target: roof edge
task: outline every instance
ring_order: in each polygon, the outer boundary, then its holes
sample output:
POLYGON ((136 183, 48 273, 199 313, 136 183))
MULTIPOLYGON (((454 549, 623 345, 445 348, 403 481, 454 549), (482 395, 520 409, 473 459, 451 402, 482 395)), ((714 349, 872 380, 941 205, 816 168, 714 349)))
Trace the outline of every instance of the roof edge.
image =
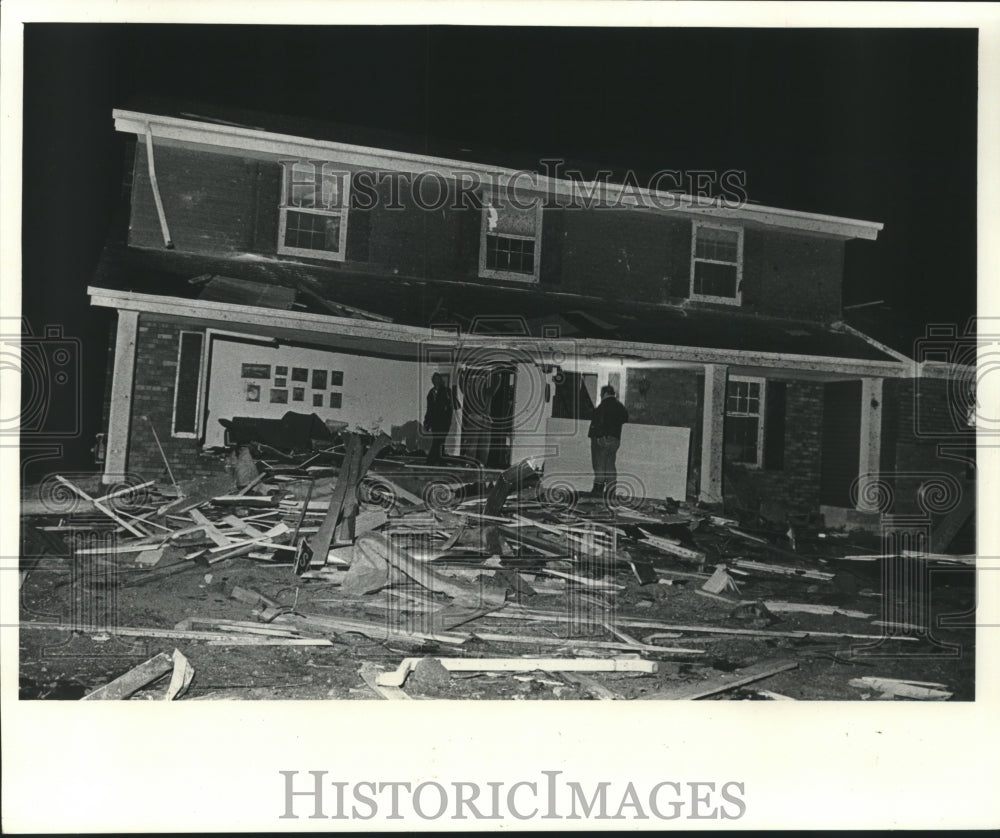
POLYGON ((148 126, 153 137, 232 149, 264 156, 324 157, 334 154, 344 163, 407 172, 427 171, 444 176, 460 171, 489 175, 491 181, 505 187, 517 181, 518 188, 570 197, 602 189, 609 203, 627 206, 629 196, 642 198, 650 203, 642 208, 667 214, 679 212, 700 214, 737 221, 753 221, 767 225, 830 235, 847 239, 876 240, 883 223, 746 203, 735 206, 727 206, 721 200, 610 183, 553 178, 529 172, 531 184, 525 183, 525 172, 502 167, 365 146, 299 137, 241 126, 158 115, 116 108, 112 111, 117 131, 144 136, 148 126))

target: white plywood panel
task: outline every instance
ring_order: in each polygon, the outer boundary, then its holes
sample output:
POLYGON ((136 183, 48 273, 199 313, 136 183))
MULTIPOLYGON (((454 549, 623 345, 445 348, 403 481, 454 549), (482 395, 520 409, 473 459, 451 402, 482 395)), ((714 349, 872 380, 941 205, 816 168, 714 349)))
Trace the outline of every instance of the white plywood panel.
MULTIPOLYGON (((639 490, 648 498, 662 499, 668 497, 683 501, 686 495, 690 428, 672 427, 629 423, 623 427, 621 444, 617 458, 618 479, 631 491, 639 490)), ((548 442, 556 453, 547 457, 545 463, 545 486, 556 482, 567 484, 580 491, 590 490, 593 483, 589 439, 587 435, 589 423, 566 419, 549 419, 546 426, 548 442)))

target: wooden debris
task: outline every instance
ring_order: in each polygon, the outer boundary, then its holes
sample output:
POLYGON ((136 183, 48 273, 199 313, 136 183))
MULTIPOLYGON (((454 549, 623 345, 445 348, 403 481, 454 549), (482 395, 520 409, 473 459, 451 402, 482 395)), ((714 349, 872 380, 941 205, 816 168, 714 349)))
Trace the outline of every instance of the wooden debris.
POLYGON ((754 682, 791 669, 797 668, 798 664, 794 661, 764 661, 745 668, 736 673, 725 673, 702 682, 679 685, 640 696, 640 700, 696 700, 754 682))
POLYGON ((560 672, 561 677, 568 682, 574 684, 581 686, 599 700, 620 700, 622 696, 601 684, 591 677, 581 673, 580 672, 560 672))
POLYGON ((538 635, 512 635, 475 631, 473 636, 489 642, 508 643, 519 645, 555 646, 568 648, 614 650, 632 652, 653 652, 661 654, 701 655, 705 652, 699 649, 673 648, 648 644, 637 645, 630 643, 590 640, 586 638, 563 638, 538 635))
POLYGON ((365 684, 378 695, 383 698, 389 700, 412 700, 411 696, 406 693, 398 686, 386 686, 378 683, 381 672, 376 665, 370 662, 364 662, 360 669, 360 674, 365 684))
POLYGON ((192 682, 194 677, 194 670, 187 658, 179 650, 175 649, 172 656, 173 669, 170 682, 166 693, 162 699, 169 701, 177 699, 184 695, 192 682))
MULTIPOLYGON (((482 671, 505 672, 531 672, 535 671, 560 672, 571 671, 594 672, 630 672, 653 673, 657 671, 657 663, 634 658, 614 658, 608 659, 576 658, 435 658, 450 672, 475 672, 482 671)), ((423 658, 404 658, 396 671, 379 674, 376 682, 382 686, 402 686, 411 671, 423 658)))
POLYGON ((871 618, 873 614, 843 608, 836 606, 818 604, 785 602, 781 601, 765 600, 764 604, 767 609, 774 613, 807 613, 828 616, 840 616, 863 619, 871 618))
POLYGON ((84 696, 81 700, 121 700, 126 699, 137 691, 159 679, 174 668, 174 661, 169 653, 160 653, 114 680, 84 696))
POLYGON ((645 529, 639 528, 644 537, 643 543, 648 544, 662 551, 688 560, 697 562, 702 566, 706 561, 706 556, 703 552, 687 548, 683 546, 678 542, 672 539, 654 535, 645 529))
POLYGON ((883 698, 901 698, 925 700, 947 700, 954 696, 952 692, 946 690, 944 684, 926 682, 902 680, 884 677, 874 677, 867 676, 853 679, 848 682, 851 686, 874 689, 879 691, 883 698))
POLYGON ((116 522, 117 524, 138 537, 146 537, 147 533, 117 515, 70 481, 60 475, 56 475, 56 479, 80 497, 88 501, 99 511, 116 522))
POLYGON ((792 576, 815 580, 828 581, 834 578, 834 573, 798 567, 781 566, 743 559, 737 559, 732 562, 735 567, 751 571, 792 576))
POLYGON ((714 594, 721 594, 725 591, 732 591, 739 594, 739 587, 733 578, 728 573, 725 565, 717 565, 715 571, 712 575, 702 586, 702 591, 714 594))

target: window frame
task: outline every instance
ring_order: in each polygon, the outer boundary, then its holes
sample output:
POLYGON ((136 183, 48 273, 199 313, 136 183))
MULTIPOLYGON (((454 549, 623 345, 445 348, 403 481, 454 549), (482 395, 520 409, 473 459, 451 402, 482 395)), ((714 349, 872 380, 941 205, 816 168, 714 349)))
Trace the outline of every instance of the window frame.
POLYGON ((711 222, 693 221, 692 228, 690 268, 689 296, 691 300, 738 306, 742 305, 743 247, 744 243, 744 228, 740 226, 729 225, 711 222), (731 261, 715 260, 697 256, 698 231, 703 228, 724 230, 737 233, 737 247, 735 297, 728 297, 698 293, 695 289, 696 271, 696 266, 698 262, 710 264, 733 265, 731 261))
POLYGON ((535 196, 535 229, 534 236, 526 236, 514 234, 502 234, 504 238, 534 242, 533 273, 500 270, 487 267, 487 243, 489 210, 491 197, 485 196, 480 213, 481 218, 480 233, 479 269, 478 273, 479 277, 530 283, 539 283, 540 276, 542 224, 543 201, 539 196, 535 196))
POLYGON ((763 465, 766 413, 766 404, 767 382, 765 378, 761 377, 730 375, 727 381, 725 416, 727 420, 731 417, 736 418, 749 418, 756 417, 758 421, 756 456, 756 462, 733 461, 733 463, 747 468, 762 469, 763 465), (735 382, 754 383, 760 385, 759 404, 759 409, 757 413, 739 412, 731 412, 728 403, 729 396, 728 385, 735 382))
POLYGON ((341 262, 346 261, 347 231, 352 173, 331 161, 307 160, 282 160, 282 178, 277 247, 277 252, 282 255, 290 255, 341 262), (320 175, 333 174, 339 178, 341 191, 340 208, 335 210, 310 207, 298 207, 290 202, 290 174, 296 165, 309 165, 313 167, 313 177, 316 177, 315 166, 321 166, 320 175), (296 212, 327 217, 338 217, 340 221, 338 247, 336 252, 289 246, 285 244, 289 210, 296 212))

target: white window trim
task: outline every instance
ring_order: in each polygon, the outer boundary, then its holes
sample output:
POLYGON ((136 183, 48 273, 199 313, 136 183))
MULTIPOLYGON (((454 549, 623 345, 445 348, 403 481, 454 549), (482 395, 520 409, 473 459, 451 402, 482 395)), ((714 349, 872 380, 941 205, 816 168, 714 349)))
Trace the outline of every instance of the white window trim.
POLYGON ((207 357, 208 336, 206 332, 194 330, 181 330, 178 334, 177 364, 175 374, 173 402, 170 428, 172 438, 199 439, 201 435, 202 425, 203 389, 206 357, 207 357), (198 380, 196 388, 195 427, 193 431, 176 431, 177 404, 178 400, 181 369, 181 355, 183 344, 183 337, 188 334, 198 335, 202 338, 201 345, 201 356, 199 360, 198 375, 198 380))
POLYGON ((700 222, 692 222, 692 231, 690 265, 689 295, 691 300, 710 302, 738 306, 742 305, 742 289, 743 253, 744 230, 741 226, 737 226, 700 222), (737 250, 735 297, 729 297, 701 294, 695 292, 695 267, 697 262, 716 264, 733 265, 730 261, 715 260, 696 257, 697 243, 697 233, 700 228, 708 228, 725 230, 738 233, 737 250))
POLYGON ((352 172, 342 169, 327 168, 336 165, 329 162, 305 160, 282 163, 282 183, 277 250, 279 254, 300 256, 331 261, 346 261, 346 244, 352 172), (342 193, 340 209, 333 211, 320 209, 296 207, 288 202, 289 188, 288 178, 292 167, 296 163, 320 165, 325 172, 340 176, 342 193), (338 252, 334 252, 287 246, 284 244, 287 224, 287 214, 289 210, 323 216, 339 216, 341 220, 339 232, 338 252))
POLYGON ((759 409, 758 413, 738 412, 731 412, 728 407, 728 383, 727 383, 725 416, 738 418, 753 417, 758 418, 757 450, 756 462, 752 463, 746 462, 740 462, 735 465, 758 469, 763 467, 763 459, 766 413, 766 379, 759 377, 753 377, 730 375, 727 382, 736 382, 757 383, 760 387, 759 409))
POLYGON ((534 254, 533 274, 499 270, 488 268, 486 264, 488 223, 488 207, 485 201, 481 213, 481 227, 479 265, 479 276, 485 278, 491 278, 516 281, 528 283, 538 283, 540 276, 542 224, 542 200, 537 198, 535 209, 535 232, 534 236, 503 234, 505 238, 534 241, 535 245, 534 254))

